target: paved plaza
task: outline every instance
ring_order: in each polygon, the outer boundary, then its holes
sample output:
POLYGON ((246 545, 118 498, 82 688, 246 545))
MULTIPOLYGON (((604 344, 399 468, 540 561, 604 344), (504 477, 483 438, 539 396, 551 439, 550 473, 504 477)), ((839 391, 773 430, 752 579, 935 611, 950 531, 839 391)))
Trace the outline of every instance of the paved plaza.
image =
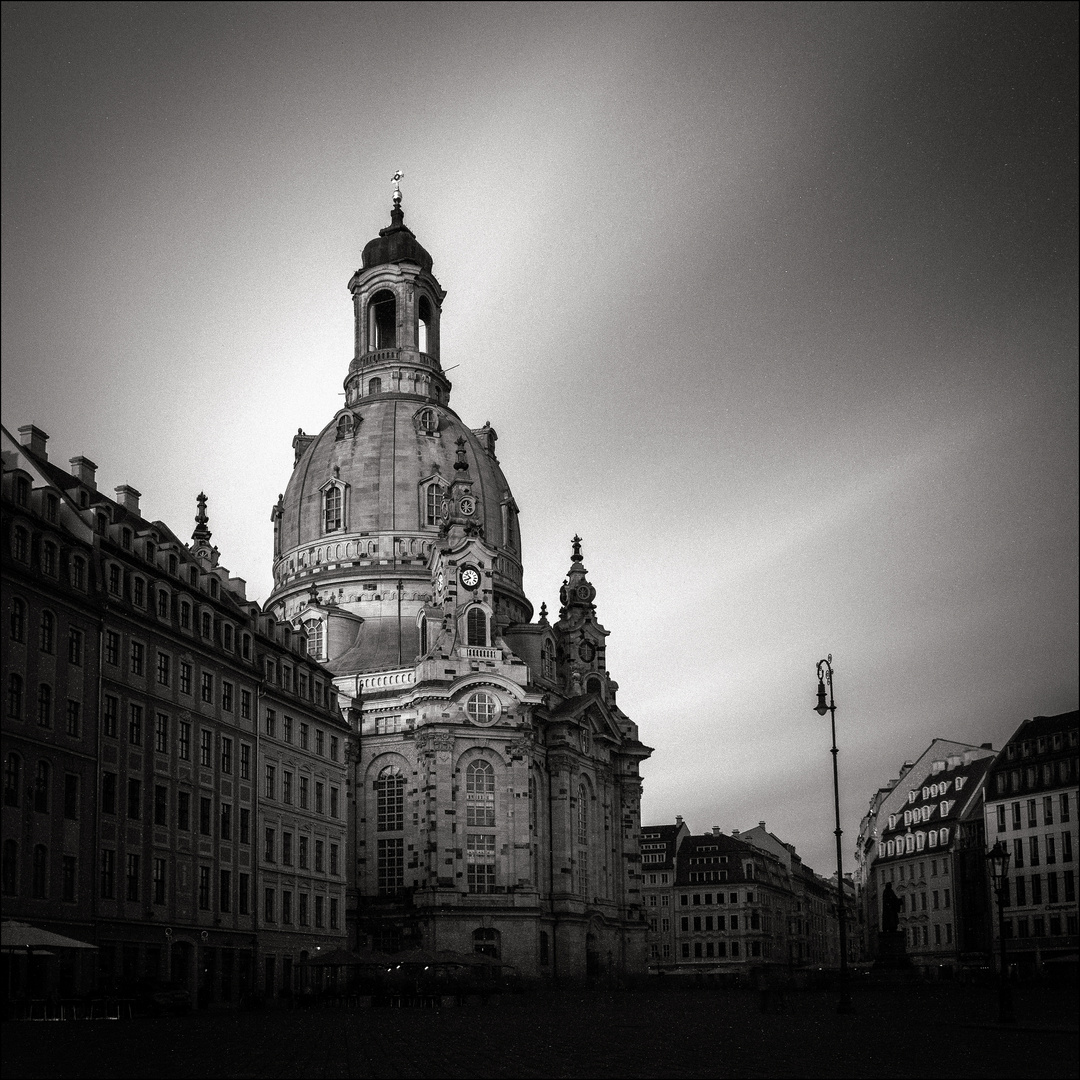
POLYGON ((568 992, 519 996, 445 1009, 352 1009, 320 1008, 117 1021, 11 1022, 3 1024, 3 1077, 396 1077, 1076 1077, 1079 1065, 1076 991, 1018 987, 1016 1026, 1005 1031, 996 1026, 996 998, 992 987, 914 986, 857 992, 853 1015, 836 1015, 834 998, 822 992, 793 993, 773 1011, 763 1014, 758 996, 746 991, 568 992))

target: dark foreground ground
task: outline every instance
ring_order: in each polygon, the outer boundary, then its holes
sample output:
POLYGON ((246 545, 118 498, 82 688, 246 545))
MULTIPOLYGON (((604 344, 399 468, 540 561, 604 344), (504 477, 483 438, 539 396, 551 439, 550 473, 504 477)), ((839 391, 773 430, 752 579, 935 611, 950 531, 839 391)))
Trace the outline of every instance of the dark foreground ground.
POLYGON ((1080 1068, 1076 990, 1017 987, 1015 1027, 1003 1031, 996 1023, 996 997, 992 987, 918 986, 857 991, 853 1015, 836 1015, 834 998, 822 992, 792 993, 779 1012, 762 1013, 758 996, 747 991, 563 992, 439 1010, 314 1008, 309 1010, 203 1014, 188 1017, 114 1021, 8 1022, 3 1025, 2 1070, 4 1078, 26 1077, 865 1077, 1076 1077, 1080 1068))

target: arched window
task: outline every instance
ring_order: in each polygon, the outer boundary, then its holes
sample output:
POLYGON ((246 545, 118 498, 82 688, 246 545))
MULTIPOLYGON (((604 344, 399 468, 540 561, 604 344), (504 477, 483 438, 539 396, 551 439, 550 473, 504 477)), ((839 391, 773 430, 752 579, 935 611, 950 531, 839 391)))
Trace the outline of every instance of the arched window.
POLYGON ((8 678, 7 715, 13 719, 22 719, 23 713, 23 681, 20 675, 13 673, 8 678))
POLYGON ((602 694, 603 687, 600 678, 595 676, 592 676, 586 680, 585 687, 587 693, 602 694))
POLYGON ((499 931, 489 928, 480 928, 472 933, 474 952, 490 956, 497 959, 500 957, 500 936, 499 931))
POLYGON ((157 611, 158 617, 164 619, 169 617, 170 599, 169 593, 163 589, 159 589, 157 593, 157 611))
POLYGON ((74 557, 71 562, 70 575, 72 587, 82 590, 86 588, 86 561, 80 557, 74 557))
POLYGON ((483 647, 488 645, 488 627, 486 611, 479 607, 472 607, 467 614, 467 646, 483 647))
POLYGON ((49 783, 50 771, 48 763, 44 761, 38 761, 34 789, 34 811, 47 813, 49 806, 49 783))
POLYGON ((375 294, 369 306, 369 348, 376 350, 396 348, 396 301, 393 293, 387 290, 383 290, 375 294))
POLYGON ((41 650, 48 653, 54 652, 55 638, 55 617, 49 610, 42 613, 41 623, 40 642, 41 650))
POLYGON ((21 759, 18 754, 12 752, 7 755, 5 762, 4 785, 4 805, 18 807, 19 803, 19 794, 21 786, 21 759))
POLYGON ((11 550, 13 559, 23 562, 27 562, 29 558, 29 534, 27 530, 17 525, 12 531, 11 550))
POLYGON ((42 572, 49 576, 55 577, 57 573, 58 557, 58 550, 55 544, 49 542, 45 542, 42 547, 42 561, 41 566, 42 572))
POLYGON ((323 492, 323 514, 324 532, 340 531, 343 527, 343 495, 342 488, 337 484, 332 484, 323 492))
POLYGON ((418 303, 418 331, 417 348, 420 353, 429 353, 429 344, 432 339, 431 331, 432 317, 432 311, 429 299, 422 295, 418 303))
POLYGON ((438 430, 438 415, 434 409, 426 408, 421 410, 417 417, 417 422, 420 430, 430 433, 438 430))
POLYGON ((442 515, 442 503, 445 493, 443 486, 437 482, 432 482, 427 486, 425 501, 425 525, 439 525, 442 515))
POLYGON ((545 640, 541 647, 541 672, 543 677, 547 679, 554 679, 555 675, 555 652, 554 647, 551 641, 545 640))
POLYGON ((466 823, 468 827, 478 827, 495 828, 495 774, 493 764, 484 760, 478 760, 469 764, 466 771, 466 823))
POLYGON ((3 841, 2 891, 6 895, 13 895, 17 894, 18 878, 18 843, 13 839, 3 841))
POLYGON ((390 765, 382 769, 375 784, 377 796, 377 831, 382 832, 402 831, 404 827, 404 795, 405 779, 400 766, 390 765))
POLYGON ((35 845, 33 850, 32 873, 32 897, 45 899, 46 893, 47 850, 45 845, 35 845))
POLYGON ((45 683, 39 684, 38 703, 38 714, 37 721, 39 726, 44 727, 50 727, 52 719, 52 697, 50 684, 45 683))
POLYGON ((588 788, 583 784, 579 786, 578 797, 577 832, 577 840, 579 845, 588 845, 588 809, 589 795, 588 788))
POLYGON ((22 476, 17 476, 15 480, 15 500, 18 505, 24 507, 28 507, 31 493, 31 484, 30 480, 22 476))
POLYGON ((204 638, 210 638, 212 634, 212 615, 206 611, 201 614, 201 633, 204 638))
POLYGON ((308 619, 304 624, 307 634, 307 650, 309 655, 318 659, 324 655, 323 646, 323 625, 320 619, 308 619))
POLYGON ((421 615, 418 624, 420 644, 419 647, 419 652, 421 656, 425 655, 428 650, 428 625, 426 616, 421 615))
POLYGON ((375 395, 381 393, 381 378, 376 377, 369 380, 368 387, 368 395, 375 395))
POLYGON ((12 640, 20 642, 25 641, 25 633, 27 609, 26 603, 20 598, 13 599, 10 621, 10 635, 12 640))
POLYGON ((353 425, 350 413, 344 413, 339 417, 337 426, 336 439, 341 440, 349 436, 352 432, 353 425))

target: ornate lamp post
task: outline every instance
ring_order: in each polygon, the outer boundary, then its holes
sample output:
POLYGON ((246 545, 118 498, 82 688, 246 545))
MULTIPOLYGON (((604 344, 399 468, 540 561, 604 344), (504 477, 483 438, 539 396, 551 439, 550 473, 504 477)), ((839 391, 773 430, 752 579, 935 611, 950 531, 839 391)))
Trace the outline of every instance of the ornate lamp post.
POLYGON ((833 679, 832 658, 830 653, 827 658, 817 662, 818 686, 815 710, 821 717, 829 712, 831 719, 835 817, 835 830, 837 865, 837 891, 840 956, 840 995, 836 1010, 842 1013, 851 1011, 852 1007, 848 978, 846 916, 842 863, 842 834, 840 819, 838 773, 835 716, 836 707, 833 692, 833 679), (826 683, 829 688, 826 696, 826 683))
POLYGON ((999 839, 986 856, 989 863, 998 907, 998 925, 1000 948, 999 1009, 998 1023, 1012 1023, 1014 1019, 1011 988, 1008 978, 1007 948, 1005 935, 1004 910, 1007 903, 1008 875, 1010 856, 1007 846, 999 839))

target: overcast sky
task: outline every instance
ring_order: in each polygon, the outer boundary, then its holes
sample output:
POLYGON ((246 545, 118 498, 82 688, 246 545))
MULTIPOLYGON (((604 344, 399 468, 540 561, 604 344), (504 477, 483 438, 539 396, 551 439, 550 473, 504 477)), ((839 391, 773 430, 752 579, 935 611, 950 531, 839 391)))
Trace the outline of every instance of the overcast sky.
POLYGON ((271 507, 289 478, 295 429, 318 432, 336 411, 353 344, 349 280, 367 240, 389 221, 391 174, 403 168, 406 221, 431 253, 445 290, 442 361, 454 383, 451 404, 471 427, 493 422, 503 467, 521 509, 527 594, 555 610, 574 532, 581 533, 621 704, 655 752, 645 766, 644 821, 747 829, 763 819, 823 874, 834 869, 829 723, 813 714, 816 660, 834 654, 846 867, 871 793, 937 736, 999 746, 1025 717, 1077 707, 1077 517, 1076 8, 1074 4, 636 5, 36 4, 3 5, 3 422, 12 430, 31 421, 49 433, 52 460, 89 455, 104 491, 128 482, 143 492, 142 511, 188 537, 202 488, 223 562, 263 601, 271 590, 271 507))

